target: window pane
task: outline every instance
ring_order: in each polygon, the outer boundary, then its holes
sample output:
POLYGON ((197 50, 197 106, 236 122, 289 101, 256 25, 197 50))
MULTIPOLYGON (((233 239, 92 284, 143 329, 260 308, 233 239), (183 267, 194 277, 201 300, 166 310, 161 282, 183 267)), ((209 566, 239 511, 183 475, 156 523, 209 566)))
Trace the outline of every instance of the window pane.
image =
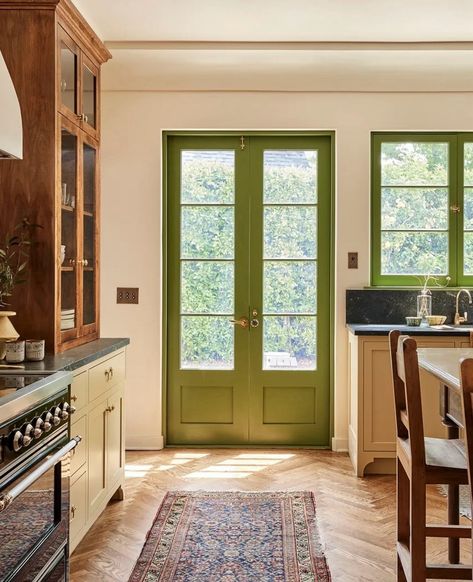
POLYGON ((234 327, 230 324, 228 316, 181 316, 181 369, 233 369, 233 353, 234 327))
POLYGON ((293 262, 279 261, 277 262, 265 262, 264 266, 263 301, 263 313, 316 313, 316 262, 293 262))
POLYGON ((291 258, 295 259, 304 258, 316 258, 316 207, 295 207, 270 207, 264 209, 264 258, 291 258))
POLYGON ((391 232, 382 232, 381 251, 381 272, 386 275, 397 274, 417 275, 424 274, 445 275, 448 271, 448 233, 441 233, 391 232))
POLYGON ((316 317, 292 316, 264 316, 263 321, 263 369, 268 370, 275 369, 316 370, 316 317))
POLYGON ((468 188, 464 190, 464 230, 473 230, 473 189, 468 188))
POLYGON ((233 262, 190 262, 186 261, 181 264, 181 307, 182 313, 224 313, 233 314, 233 262))
POLYGON ((289 150, 265 150, 264 155, 264 204, 271 204, 311 204, 317 202, 317 151, 289 150))
POLYGON ((430 143, 408 142, 400 143, 384 142, 381 147, 381 185, 419 185, 442 186, 448 185, 448 143, 430 143))
POLYGON ((448 230, 448 189, 392 188, 383 188, 381 203, 381 225, 382 230, 410 229, 415 230, 448 230))
POLYGON ((181 258, 220 259, 232 259, 234 254, 234 214, 233 207, 208 207, 183 207, 181 222, 181 258))
POLYGON ((473 143, 464 143, 464 186, 473 186, 473 143))
POLYGON ((200 150, 189 150, 181 152, 181 204, 210 204, 214 203, 225 204, 232 204, 234 200, 234 152, 229 150, 204 151, 200 150))
POLYGON ((465 233, 464 238, 464 275, 473 275, 473 233, 465 233))

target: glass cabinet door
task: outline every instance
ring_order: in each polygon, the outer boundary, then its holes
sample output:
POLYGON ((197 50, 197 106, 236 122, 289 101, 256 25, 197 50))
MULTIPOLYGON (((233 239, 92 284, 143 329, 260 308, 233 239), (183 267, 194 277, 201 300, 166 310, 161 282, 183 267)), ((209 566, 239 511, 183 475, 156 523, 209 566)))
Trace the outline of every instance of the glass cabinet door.
POLYGON ((97 153, 96 149, 93 145, 83 142, 83 223, 82 227, 83 245, 83 252, 82 263, 83 269, 82 292, 82 300, 83 326, 89 326, 96 323, 97 303, 96 285, 97 247, 97 200, 96 196, 97 190, 97 153))
POLYGON ((86 64, 83 64, 82 70, 83 88, 82 98, 83 106, 84 121, 94 128, 96 128, 96 90, 97 80, 96 76, 89 68, 86 64))
POLYGON ((60 98, 61 109, 67 114, 73 119, 77 117, 78 108, 77 89, 78 56, 73 41, 61 30, 59 43, 60 63, 60 98))
POLYGON ((77 190, 77 177, 78 173, 77 164, 78 140, 77 136, 63 126, 61 133, 61 243, 60 250, 61 278, 61 300, 60 329, 62 333, 77 328, 77 190))

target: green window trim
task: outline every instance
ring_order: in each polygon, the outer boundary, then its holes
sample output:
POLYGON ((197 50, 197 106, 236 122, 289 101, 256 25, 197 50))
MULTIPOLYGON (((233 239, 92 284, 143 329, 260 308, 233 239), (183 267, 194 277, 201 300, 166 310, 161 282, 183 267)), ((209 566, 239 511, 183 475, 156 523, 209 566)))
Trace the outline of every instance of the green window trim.
MULTIPOLYGON (((458 133, 454 132, 442 133, 427 133, 419 132, 399 133, 395 132, 381 133, 371 133, 371 286, 388 287, 392 286, 417 287, 424 273, 418 275, 382 274, 382 255, 381 240, 382 236, 381 195, 382 190, 381 177, 381 154, 382 144, 391 143, 419 142, 424 143, 448 143, 448 185, 428 184, 422 186, 426 188, 434 186, 448 188, 448 228, 439 232, 448 232, 448 273, 439 276, 440 281, 446 284, 449 275, 448 287, 473 286, 473 274, 464 274, 464 246, 465 242, 464 219, 464 152, 465 144, 473 143, 473 133, 458 133), (456 207, 460 208, 459 213, 451 209, 456 207)), ((405 188, 413 188, 421 186, 408 184, 405 188)))

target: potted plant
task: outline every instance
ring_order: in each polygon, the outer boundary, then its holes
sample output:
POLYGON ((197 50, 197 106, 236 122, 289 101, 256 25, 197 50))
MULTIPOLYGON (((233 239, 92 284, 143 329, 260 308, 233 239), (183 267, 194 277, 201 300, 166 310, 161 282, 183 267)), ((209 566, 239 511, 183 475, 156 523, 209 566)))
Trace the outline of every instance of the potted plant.
POLYGON ((17 314, 13 311, 1 310, 8 305, 7 300, 12 294, 15 287, 26 281, 26 271, 30 256, 31 238, 32 230, 41 226, 31 223, 26 217, 22 222, 13 229, 13 232, 8 234, 5 240, 4 246, 0 248, 0 359, 3 359, 5 355, 5 341, 13 339, 17 339, 19 335, 8 318, 17 314))

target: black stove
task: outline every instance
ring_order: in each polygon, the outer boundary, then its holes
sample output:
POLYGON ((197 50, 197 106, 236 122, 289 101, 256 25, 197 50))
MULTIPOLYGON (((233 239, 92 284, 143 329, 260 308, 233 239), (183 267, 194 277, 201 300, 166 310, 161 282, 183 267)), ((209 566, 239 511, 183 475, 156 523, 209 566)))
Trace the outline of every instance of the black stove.
POLYGON ((9 370, 0 372, 0 529, 3 539, 13 539, 12 543, 0 543, 0 582, 27 582, 68 581, 69 467, 70 453, 80 441, 80 437, 70 438, 70 416, 75 410, 70 404, 70 392, 71 374, 67 372, 36 372, 9 370))

